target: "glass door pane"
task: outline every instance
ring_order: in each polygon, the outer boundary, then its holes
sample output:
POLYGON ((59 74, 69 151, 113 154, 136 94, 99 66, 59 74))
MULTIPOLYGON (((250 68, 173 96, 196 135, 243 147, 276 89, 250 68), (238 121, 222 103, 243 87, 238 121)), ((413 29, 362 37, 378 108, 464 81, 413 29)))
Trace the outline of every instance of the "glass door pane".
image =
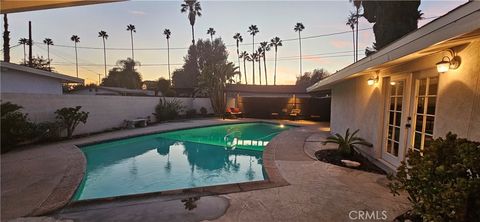
POLYGON ((415 103, 413 123, 414 129, 414 134, 412 137, 411 149, 418 151, 422 151, 429 141, 433 140, 433 133, 435 116, 436 102, 438 87, 438 77, 427 77, 429 78, 417 79, 416 84, 415 103))
POLYGON ((403 105, 404 94, 405 82, 403 79, 402 81, 398 81, 394 82, 390 85, 390 94, 388 98, 388 109, 387 116, 388 114, 387 121, 387 134, 386 132, 387 137, 385 143, 385 151, 395 157, 399 157, 400 138, 402 117, 403 105))

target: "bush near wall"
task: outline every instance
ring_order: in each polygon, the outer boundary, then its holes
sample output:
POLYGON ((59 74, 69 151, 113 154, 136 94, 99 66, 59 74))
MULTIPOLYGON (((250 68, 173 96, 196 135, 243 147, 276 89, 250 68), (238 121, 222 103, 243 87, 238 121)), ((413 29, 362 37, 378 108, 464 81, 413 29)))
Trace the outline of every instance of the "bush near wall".
POLYGON ((480 217, 480 143, 469 141, 465 139, 459 138, 454 134, 448 133, 445 139, 439 138, 435 140, 425 148, 422 153, 414 151, 410 151, 407 159, 398 169, 397 175, 388 177, 393 181, 388 185, 394 195, 398 195, 400 191, 406 191, 413 206, 413 214, 425 221, 477 221, 480 217))
POLYGON ((181 101, 176 99, 166 100, 168 99, 162 98, 161 98, 158 104, 155 108, 155 113, 153 113, 156 118, 157 121, 159 122, 168 120, 172 120, 178 117, 179 113, 184 109, 184 107, 181 101))

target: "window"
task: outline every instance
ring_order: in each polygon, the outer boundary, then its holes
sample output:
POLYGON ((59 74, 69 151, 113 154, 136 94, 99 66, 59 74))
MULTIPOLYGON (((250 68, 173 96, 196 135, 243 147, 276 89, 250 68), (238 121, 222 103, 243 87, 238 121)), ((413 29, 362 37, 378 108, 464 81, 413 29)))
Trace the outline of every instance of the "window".
POLYGON ((385 146, 386 152, 398 158, 399 153, 400 141, 400 136, 402 115, 403 105, 404 91, 405 81, 403 80, 401 81, 397 81, 394 85, 390 85, 390 89, 389 100, 387 104, 389 104, 388 113, 388 117, 387 138, 385 146))
POLYGON ((412 138, 413 142, 412 143, 411 148, 416 151, 422 151, 429 142, 433 140, 433 133, 435 116, 436 102, 438 87, 438 77, 427 77, 429 78, 418 79, 416 82, 415 107, 414 112, 413 124, 414 134, 412 138))

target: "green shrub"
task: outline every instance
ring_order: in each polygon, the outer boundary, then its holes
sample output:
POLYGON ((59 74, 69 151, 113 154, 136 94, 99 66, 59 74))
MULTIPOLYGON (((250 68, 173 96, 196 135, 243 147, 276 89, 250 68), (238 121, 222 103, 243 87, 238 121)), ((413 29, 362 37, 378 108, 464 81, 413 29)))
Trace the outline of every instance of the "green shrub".
POLYGON ((196 117, 197 113, 196 109, 190 109, 186 111, 186 118, 192 118, 196 117))
POLYGON ((20 111, 23 107, 9 102, 1 103, 1 140, 2 152, 5 152, 9 150, 14 146, 18 144, 29 140, 35 137, 35 124, 29 121, 28 114, 24 114, 20 111))
POLYGON ((175 119, 182 110, 184 108, 181 101, 176 99, 174 99, 168 100, 164 98, 161 98, 158 105, 156 106, 154 116, 155 116, 157 121, 162 121, 175 119))
POLYGON ((372 148, 372 144, 366 141, 362 138, 354 136, 358 133, 358 129, 351 134, 350 133, 350 129, 347 129, 347 130, 344 137, 338 133, 332 136, 327 137, 327 140, 322 143, 325 145, 329 143, 333 143, 338 144, 338 149, 341 154, 346 157, 351 156, 354 154, 356 146, 359 145, 364 145, 372 148))
POLYGON ((200 110, 200 112, 202 116, 206 116, 207 114, 207 109, 205 107, 201 107, 200 110))
POLYGON ((89 112, 79 111, 83 107, 79 106, 75 106, 77 107, 67 107, 60 109, 56 110, 55 113, 57 115, 56 118, 58 120, 61 127, 67 130, 67 138, 71 138, 75 129, 78 125, 80 123, 86 124, 88 118, 89 112))
POLYGON ((459 138, 454 134, 448 133, 445 139, 441 138, 434 140, 424 149, 422 153, 410 151, 406 162, 403 162, 399 168, 396 176, 389 176, 390 182, 389 186, 393 195, 399 195, 399 191, 406 191, 413 206, 413 213, 420 216, 425 221, 477 221, 480 217, 480 143, 474 142, 459 138))
POLYGON ((40 136, 40 140, 43 141, 47 142, 56 141, 60 138, 61 131, 62 129, 61 125, 57 122, 44 122, 36 124, 36 128, 37 134, 38 135, 40 136))

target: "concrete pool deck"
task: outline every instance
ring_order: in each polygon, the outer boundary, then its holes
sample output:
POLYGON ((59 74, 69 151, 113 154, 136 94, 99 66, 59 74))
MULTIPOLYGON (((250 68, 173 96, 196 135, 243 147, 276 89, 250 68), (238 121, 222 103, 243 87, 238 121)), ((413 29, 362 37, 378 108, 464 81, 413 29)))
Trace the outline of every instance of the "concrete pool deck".
MULTIPOLYGON (((307 139, 313 137, 320 138, 329 131, 328 124, 303 121, 280 121, 305 126, 284 132, 272 140, 263 156, 272 162, 266 161, 265 167, 270 176, 285 179, 287 183, 280 187, 250 185, 252 189, 241 189, 225 195, 220 195, 219 199, 202 197, 199 203, 205 202, 207 206, 218 206, 218 210, 207 215, 202 209, 203 203, 193 212, 179 210, 173 217, 171 212, 163 212, 170 218, 179 218, 182 214, 190 216, 188 221, 217 219, 221 221, 268 220, 289 220, 293 218, 303 220, 331 220, 348 218, 348 210, 386 210, 390 219, 406 210, 409 205, 405 198, 393 197, 385 186, 385 176, 348 169, 316 161, 307 154, 312 152, 312 140, 305 146, 307 139), (269 173, 268 168, 277 169, 269 173), (225 198, 229 204, 225 204, 225 198)), ((158 124, 150 127, 112 132, 51 144, 28 147, 2 155, 2 171, 1 175, 2 185, 2 220, 30 216, 38 216, 59 208, 67 204, 83 175, 85 164, 83 155, 75 145, 146 134, 169 130, 227 123, 258 121, 254 119, 224 120, 218 119, 203 119, 158 124)), ((94 218, 108 218, 108 215, 124 215, 123 220, 127 221, 138 220, 147 221, 159 219, 158 211, 147 211, 162 206, 177 209, 179 197, 165 200, 164 197, 149 201, 133 200, 122 205, 106 204, 93 208, 74 211, 61 211, 49 216, 61 219, 70 219, 90 221, 94 218), (139 216, 139 209, 146 211, 139 216)))

